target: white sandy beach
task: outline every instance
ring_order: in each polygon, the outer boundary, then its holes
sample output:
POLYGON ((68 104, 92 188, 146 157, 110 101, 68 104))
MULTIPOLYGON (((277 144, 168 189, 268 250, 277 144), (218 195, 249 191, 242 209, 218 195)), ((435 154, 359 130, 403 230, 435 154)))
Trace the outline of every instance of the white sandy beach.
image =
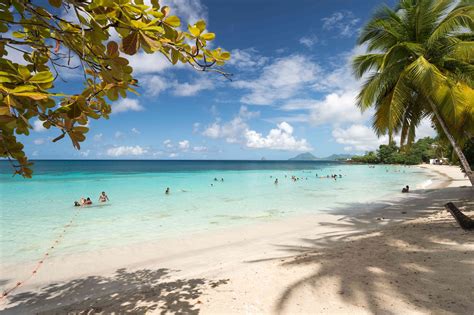
MULTIPOLYGON (((261 314, 474 314, 474 232, 463 231, 443 208, 445 202, 452 201, 472 218, 474 211, 474 190, 457 167, 424 165, 439 175, 439 180, 426 189, 369 204, 345 204, 327 214, 309 215, 178 238, 69 256, 52 257, 46 261, 39 273, 0 303, 0 309, 7 314, 51 313, 56 314, 68 313, 101 314, 115 313, 261 314)), ((0 282, 3 291, 31 273, 33 265, 2 266, 0 282)))

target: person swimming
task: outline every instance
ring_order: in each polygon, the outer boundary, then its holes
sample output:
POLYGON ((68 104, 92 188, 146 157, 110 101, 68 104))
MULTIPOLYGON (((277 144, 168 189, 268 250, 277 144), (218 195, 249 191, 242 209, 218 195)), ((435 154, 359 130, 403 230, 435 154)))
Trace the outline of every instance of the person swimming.
POLYGON ((84 205, 92 205, 92 201, 91 201, 90 197, 87 197, 86 201, 85 199, 84 205))
POLYGON ((224 180, 225 179, 221 178, 221 182, 224 182, 224 180))
POLYGON ((274 184, 278 184, 278 178, 276 178, 274 182, 274 184))
POLYGON ((109 201, 109 199, 105 192, 103 191, 99 197, 99 202, 104 202, 109 201))
POLYGON ((74 201, 74 206, 76 207, 80 207, 81 205, 78 201, 74 201))
POLYGON ((165 191, 165 194, 170 194, 170 189, 168 186, 165 191))
POLYGON ((407 184, 406 187, 402 188, 402 193, 409 193, 409 187, 407 184))

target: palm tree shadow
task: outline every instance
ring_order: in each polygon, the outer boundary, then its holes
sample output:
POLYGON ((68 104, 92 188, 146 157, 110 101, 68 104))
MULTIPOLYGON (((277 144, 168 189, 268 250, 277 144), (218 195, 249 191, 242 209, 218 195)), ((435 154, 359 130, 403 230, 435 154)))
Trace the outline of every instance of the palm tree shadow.
MULTIPOLYGON (((421 312, 471 314, 474 310, 474 267, 473 263, 474 251, 471 247, 464 247, 464 251, 456 248, 452 244, 474 244, 474 233, 461 230, 454 221, 443 218, 437 214, 431 214, 430 218, 423 218, 389 226, 383 229, 378 229, 380 222, 367 212, 358 217, 346 217, 342 220, 334 223, 326 222, 321 225, 334 227, 345 232, 326 233, 313 239, 301 239, 298 245, 277 245, 284 255, 273 258, 281 260, 284 267, 309 267, 309 275, 289 285, 281 294, 275 306, 275 313, 286 313, 294 304, 295 298, 309 292, 330 292, 346 303, 352 305, 362 305, 373 314, 393 314, 393 306, 388 302, 391 297, 421 312), (325 281, 336 279, 337 288, 325 287, 325 281)), ((457 195, 457 204, 473 210, 472 190, 457 195)), ((444 200, 436 200, 440 210, 444 200)), ((471 217, 474 211, 466 211, 471 217)), ((335 213, 344 214, 346 210, 335 213)), ((394 211, 401 212, 396 206, 394 211)))
POLYGON ((197 299, 203 294, 203 290, 216 287, 227 283, 229 279, 213 281, 202 278, 170 280, 169 276, 172 271, 164 268, 155 270, 145 269, 130 272, 123 268, 117 270, 112 277, 96 276, 90 276, 66 282, 50 284, 42 288, 37 292, 23 292, 12 296, 9 301, 9 307, 4 310, 5 314, 33 313, 40 314, 66 314, 127 313, 141 314, 153 311, 163 314, 167 313, 188 314, 198 314, 201 301, 197 299))

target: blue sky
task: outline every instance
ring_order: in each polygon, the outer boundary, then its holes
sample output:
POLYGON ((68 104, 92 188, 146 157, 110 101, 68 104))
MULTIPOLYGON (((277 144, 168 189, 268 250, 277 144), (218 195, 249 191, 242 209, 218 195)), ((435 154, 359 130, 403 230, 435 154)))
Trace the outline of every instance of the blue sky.
MULTIPOLYGON (((232 59, 224 69, 234 74, 232 83, 213 73, 198 73, 185 66, 171 67, 162 56, 141 54, 132 57, 131 61, 140 84, 140 96, 131 94, 129 98, 113 104, 114 112, 109 120, 91 121, 88 138, 79 151, 73 149, 69 140, 65 139, 58 143, 50 143, 58 131, 42 129, 38 122, 30 137, 23 139, 30 158, 113 159, 259 159, 286 159, 299 153, 309 151, 318 156, 326 156, 335 153, 358 153, 375 148, 388 140, 384 137, 377 139, 370 128, 370 111, 362 115, 354 105, 354 99, 359 83, 351 76, 350 61, 354 55, 364 52, 364 48, 355 46, 359 29, 368 19, 376 7, 384 3, 393 5, 395 1, 359 1, 325 0, 315 1, 225 0, 177 0, 168 2, 176 15, 191 23, 203 17, 208 23, 208 29, 218 35, 214 44, 232 52, 232 59)), ((66 92, 75 92, 81 87, 80 76, 66 73, 67 83, 57 82, 56 89, 66 92)), ((418 132, 419 136, 434 135, 428 123, 422 123, 418 132)))

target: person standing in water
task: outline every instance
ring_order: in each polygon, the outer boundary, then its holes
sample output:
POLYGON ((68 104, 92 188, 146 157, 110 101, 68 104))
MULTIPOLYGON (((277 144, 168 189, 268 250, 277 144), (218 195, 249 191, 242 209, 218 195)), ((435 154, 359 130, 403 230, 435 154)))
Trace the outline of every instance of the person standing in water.
POLYGON ((99 197, 99 202, 103 202, 101 203, 108 201, 109 201, 109 199, 105 192, 103 191, 99 197))
POLYGON ((170 194, 170 189, 168 186, 165 191, 165 194, 168 194, 166 195, 170 194))

